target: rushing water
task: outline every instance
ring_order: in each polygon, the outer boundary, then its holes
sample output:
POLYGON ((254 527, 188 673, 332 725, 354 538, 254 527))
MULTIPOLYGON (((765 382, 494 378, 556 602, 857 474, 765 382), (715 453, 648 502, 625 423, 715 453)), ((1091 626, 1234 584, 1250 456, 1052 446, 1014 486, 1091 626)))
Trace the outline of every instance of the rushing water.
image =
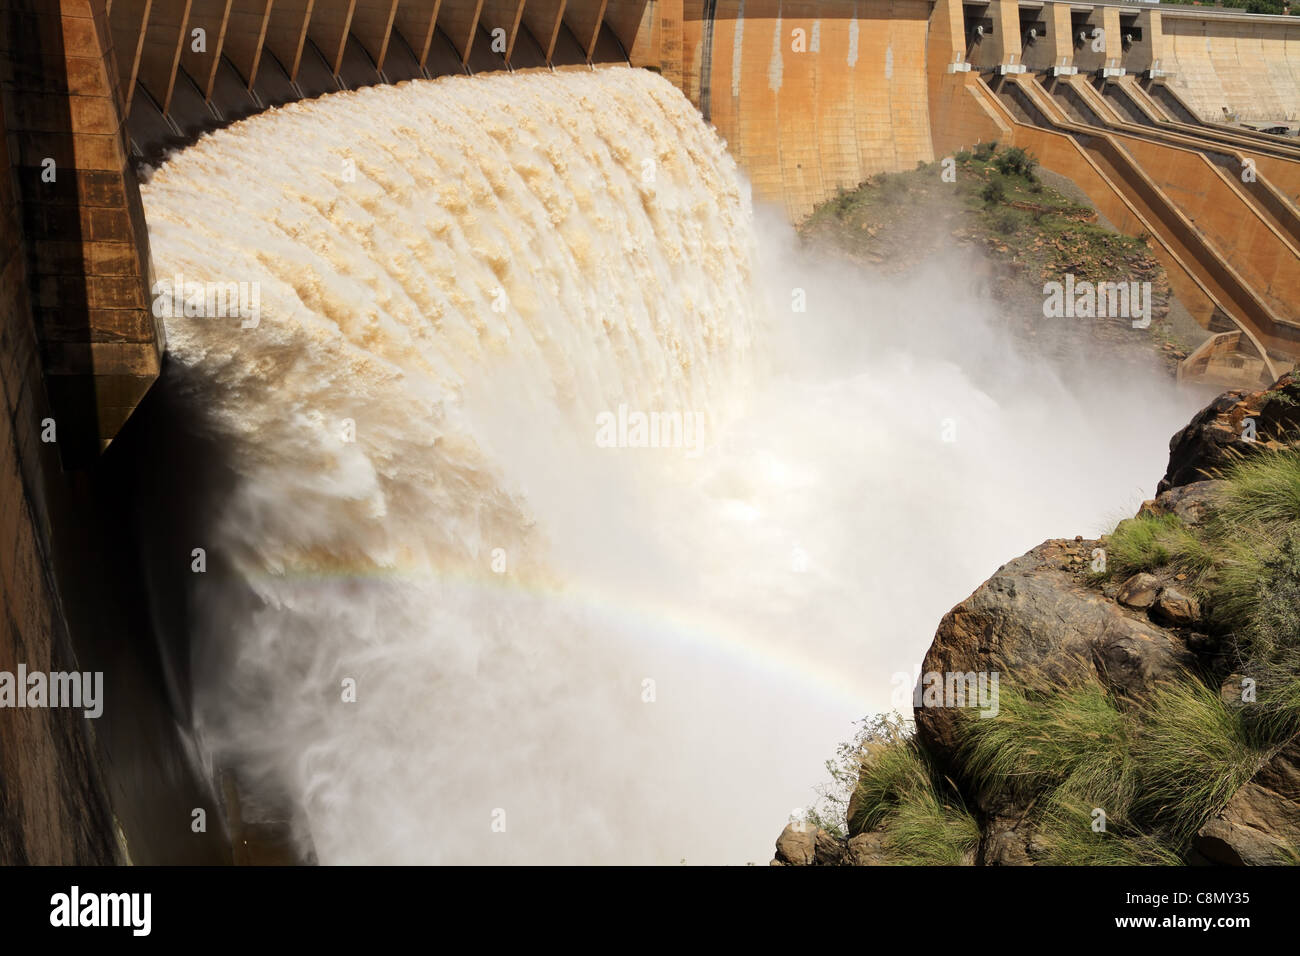
POLYGON ((183 315, 166 320, 170 354, 219 435, 237 484, 217 502, 207 550, 235 569, 243 600, 196 576, 195 596, 206 616, 196 647, 224 649, 197 677, 199 734, 215 765, 237 767, 245 788, 288 800, 301 838, 325 862, 760 862, 855 717, 890 707, 897 673, 911 674, 943 613, 1003 561, 1049 535, 1098 531, 1155 484, 1167 437, 1189 406, 1162 388, 1110 380, 1102 370, 1072 382, 1014 357, 949 266, 886 286, 804 259, 784 224, 757 217, 727 149, 676 89, 647 71, 613 70, 420 82, 338 95, 263 114, 206 138, 165 164, 144 191, 157 277, 250 284, 258 321, 183 315), (638 447, 637 414, 662 413, 663 447, 638 447))

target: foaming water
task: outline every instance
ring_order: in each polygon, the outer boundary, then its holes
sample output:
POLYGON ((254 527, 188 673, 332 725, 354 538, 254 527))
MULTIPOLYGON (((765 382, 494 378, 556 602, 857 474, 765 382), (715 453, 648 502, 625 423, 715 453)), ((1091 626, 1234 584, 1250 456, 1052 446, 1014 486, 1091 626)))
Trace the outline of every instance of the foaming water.
POLYGON ((170 353, 222 439, 238 481, 218 503, 209 549, 233 567, 250 604, 197 582, 208 624, 193 640, 228 652, 197 677, 199 734, 215 765, 236 767, 248 791, 287 797, 300 838, 324 862, 759 862, 856 717, 891 707, 892 678, 917 664, 941 615, 1004 561, 1049 535, 1095 532, 1149 490, 1162 469, 1164 444, 1190 407, 1166 387, 1115 380, 1100 368, 1073 382, 1015 356, 945 263, 889 286, 808 259, 783 223, 758 219, 726 148, 670 84, 641 70, 424 81, 328 97, 262 115, 206 138, 165 165, 144 191, 157 276, 259 284, 261 321, 183 317, 167 321, 170 353), (703 440, 689 448, 604 447, 596 420, 620 409, 698 416, 703 440))

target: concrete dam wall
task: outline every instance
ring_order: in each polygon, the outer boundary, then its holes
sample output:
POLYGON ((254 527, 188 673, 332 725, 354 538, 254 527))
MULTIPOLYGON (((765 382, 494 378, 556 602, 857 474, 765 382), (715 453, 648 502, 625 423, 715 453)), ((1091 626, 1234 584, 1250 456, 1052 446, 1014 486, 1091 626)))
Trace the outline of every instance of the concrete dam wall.
POLYGON ((1173 74, 1169 83, 1203 120, 1220 120, 1231 114, 1241 120, 1271 121, 1300 119, 1300 22, 1271 17, 1270 22, 1243 23, 1214 13, 1196 14, 1181 13, 1162 15, 1163 43, 1160 68, 1173 74))
MULTIPOLYGON (((137 175, 206 132, 296 100, 404 80, 506 71, 651 69, 664 75, 716 127, 761 199, 779 203, 791 220, 878 172, 908 169, 988 139, 1029 148, 1045 167, 1072 179, 1122 232, 1148 235, 1180 301, 1216 338, 1188 361, 1189 374, 1269 375, 1300 355, 1300 150, 1295 139, 1253 133, 1229 121, 1283 122, 1300 120, 1300 20, 1161 5, 939 0, 0 0, 0 373, 7 413, 0 424, 0 588, 7 628, 0 640, 0 671, 115 664, 115 695, 138 701, 135 712, 97 724, 93 735, 66 711, 0 711, 0 860, 112 862, 126 852, 111 836, 117 826, 137 860, 175 860, 191 807, 211 806, 209 793, 185 764, 185 669, 151 638, 152 609, 137 578, 129 525, 149 504, 132 465, 131 423, 162 367, 167 342, 151 310, 152 264, 137 175), (174 834, 150 822, 172 818, 174 834), (52 795, 48 780, 70 783, 52 795)), ((189 842, 185 860, 229 858, 215 838, 189 842)))
POLYGON ((853 187, 876 172, 909 169, 933 159, 929 112, 926 100, 925 45, 931 4, 926 0, 890 0, 832 3, 773 0, 703 0, 685 3, 683 35, 683 90, 722 134, 749 175, 759 198, 783 203, 792 218, 799 219, 840 187, 853 187))

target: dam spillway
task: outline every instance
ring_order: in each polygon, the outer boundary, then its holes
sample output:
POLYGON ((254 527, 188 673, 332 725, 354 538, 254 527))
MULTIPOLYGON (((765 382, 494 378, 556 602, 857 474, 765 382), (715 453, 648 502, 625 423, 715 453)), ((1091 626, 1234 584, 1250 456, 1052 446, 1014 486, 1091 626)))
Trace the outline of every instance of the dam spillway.
MULTIPOLYGON (((1122 231, 1149 235, 1188 311, 1234 350, 1227 360, 1208 349, 1198 367, 1249 368, 1261 377, 1295 355, 1295 202, 1300 193, 1294 140, 1257 135, 1221 120, 1295 120, 1295 27, 1284 19, 1199 10, 1108 5, 835 2, 461 3, 223 0, 8 3, 3 4, 3 119, 7 178, 0 192, 4 216, 5 387, 11 413, 7 499, 23 503, 12 515, 17 556, 6 569, 6 604, 31 647, 67 656, 71 634, 94 631, 94 620, 66 621, 64 607, 87 573, 50 557, 76 549, 59 530, 112 509, 113 496, 91 499, 76 487, 120 433, 160 372, 169 340, 153 309, 155 281, 175 273, 149 245, 152 229, 175 240, 187 214, 178 200, 146 215, 137 180, 161 163, 156 195, 165 194, 168 151, 185 149, 204 135, 283 107, 284 119, 311 125, 293 104, 329 93, 356 100, 362 87, 439 77, 468 88, 502 72, 521 85, 558 73, 623 75, 636 102, 676 118, 686 102, 713 125, 759 200, 777 202, 790 220, 876 172, 902 170, 985 140, 1026 146, 1049 168, 1075 181, 1122 231), (1108 56, 1064 38, 1095 29, 1133 38, 1108 56), (645 95, 647 71, 658 72, 681 96, 645 95), (1234 180, 1247 159, 1261 175, 1250 184, 1234 180), (60 426, 57 444, 40 438, 50 419, 60 426), (1021 25, 1042 23, 1031 43, 1021 25)), ((26 813, 50 819, 48 844, 28 848, 32 859, 113 857, 111 840, 91 842, 68 821, 106 811, 27 800, 26 813)), ((61 766, 90 779, 75 733, 53 720, 29 755, 35 777, 61 766)), ((471 247, 492 274, 521 238, 504 231, 471 247)), ((451 322, 470 354, 503 348, 507 336, 451 322)), ((697 381, 710 347, 674 340, 665 352, 690 359, 692 387, 723 401, 697 381)), ((267 276, 268 285, 324 306, 339 274, 316 289, 294 287, 292 275, 267 276)), ((448 178, 476 204, 498 196, 492 182, 473 187, 449 163, 448 178)), ((575 396, 605 377, 578 363, 568 371, 575 396)), ((375 314, 353 330, 371 344, 392 328, 375 314)), ((669 386, 646 386, 645 407, 668 409, 669 386)), ((180 331, 173 356, 211 348, 180 331)), ((558 344, 537 341, 534 352, 544 364, 566 353, 558 344)), ((722 307, 716 303, 680 303, 679 313, 702 315, 722 307)), ((625 180, 624 200, 645 194, 639 171, 625 180)), ((507 287, 484 272, 474 294, 507 287)), ((203 281, 200 259, 189 258, 182 274, 203 281)), ((377 172, 355 156, 357 183, 377 172)), ((705 178, 728 196, 735 183, 705 178)), ((640 379, 619 365, 618 381, 640 379)), ((227 184, 228 206, 243 198, 227 184)), ((505 299, 527 307, 528 293, 505 299)))
POLYGON ((26 232, 26 273, 51 403, 66 426, 62 458, 83 465, 110 442, 157 374, 164 340, 147 307, 148 247, 136 180, 139 172, 208 131, 302 98, 422 78, 490 73, 633 67, 659 71, 718 129, 761 201, 781 204, 791 219, 877 173, 906 170, 990 139, 1034 150, 1045 167, 1076 182, 1122 231, 1149 236, 1195 320, 1218 336, 1187 363, 1188 376, 1226 380, 1278 370, 1297 349, 1296 303, 1289 289, 1269 283, 1296 270, 1296 242, 1261 201, 1293 220, 1300 195, 1299 151, 1292 140, 1258 134, 1225 120, 1291 122, 1297 118, 1297 28, 1291 19, 1167 5, 870 0, 261 0, 74 0, 58 5, 7 0, 6 128, 14 135, 15 209, 26 232), (1048 78, 1082 76, 1106 90, 1138 90, 1145 121, 1183 136, 1182 148, 1250 171, 1252 183, 1214 189, 1229 201, 1207 195, 1200 182, 1219 173, 1170 152, 1137 154, 1111 130, 1087 123, 1097 147, 1121 156, 1103 170, 1076 138, 1009 119, 980 86, 1014 86, 1022 69, 1048 78), (76 175, 45 184, 47 160, 76 175), (1235 251, 1217 242, 1225 227, 1239 235, 1235 251))
MULTIPOLYGON (((1003 358, 977 374, 953 374, 955 353, 1007 348, 980 305, 945 317, 962 287, 929 271, 918 288, 875 287, 833 268, 820 272, 785 248, 789 227, 760 225, 734 161, 681 92, 650 72, 580 71, 550 75, 450 78, 292 104, 216 132, 159 169, 142 191, 162 288, 171 367, 161 393, 181 395, 228 477, 219 492, 191 496, 182 483, 162 482, 153 506, 170 515, 178 498, 208 523, 180 538, 201 544, 207 570, 196 575, 160 556, 153 578, 190 594, 197 736, 212 763, 237 779, 244 821, 287 820, 296 856, 329 863, 718 863, 742 861, 767 817, 795 798, 806 739, 823 739, 860 698, 878 701, 943 599, 922 593, 880 617, 931 537, 912 522, 955 527, 978 542, 931 569, 958 591, 992 550, 1024 533, 996 492, 1016 473, 1039 482, 1099 451, 1082 403, 1049 372, 1003 358), (187 315, 190 289, 239 275, 261 290, 249 313, 187 315), (984 438, 956 457, 924 424, 960 407, 964 427, 984 438), (1023 445, 1042 423, 1041 393, 1064 423, 1049 455, 1023 445), (936 486, 932 514, 909 518, 910 474, 936 486), (763 766, 783 781, 761 797, 749 794, 744 768, 763 766), (818 330, 788 306, 796 285, 817 303, 818 330), (636 416, 691 424, 637 433, 636 416), (912 336, 949 340, 944 349, 918 355, 912 336), (1004 450, 996 463, 973 451, 985 441, 1004 450), (970 514, 951 491, 986 505, 970 514), (837 674, 841 654, 865 665, 837 674), (881 510, 852 507, 863 495, 881 510)), ((1185 414, 1174 395, 1156 386, 1142 398, 1152 413, 1136 430, 1147 442, 1185 414)), ((1127 462, 1059 509, 1083 517, 1134 479, 1127 462)), ((1117 387, 1111 402, 1135 401, 1141 387, 1117 387)), ((143 549, 166 556, 165 535, 143 549)))
MULTIPOLYGON (((194 391, 236 477, 216 511, 206 550, 230 562, 228 586, 197 587, 212 612, 197 692, 197 729, 219 764, 237 772, 250 805, 286 793, 300 838, 322 862, 579 862, 592 859, 676 862, 648 843, 658 827, 648 770, 671 759, 646 753, 686 734, 638 735, 641 675, 622 659, 629 645, 583 603, 614 586, 589 566, 593 551, 617 567, 618 528, 601 531, 557 507, 555 461, 584 462, 597 418, 622 406, 674 415, 709 409, 708 429, 720 428, 748 369, 754 322, 751 213, 732 160, 677 91, 650 72, 619 78, 587 71, 537 77, 499 75, 471 84, 450 79, 292 105, 212 136, 161 169, 144 191, 158 273, 200 283, 213 276, 243 276, 261 289, 258 321, 191 319, 176 307, 166 323, 179 386, 194 391), (639 783, 613 809, 591 799, 609 773, 639 783), (569 807, 594 829, 585 845, 545 821, 569 807), (513 837, 499 842, 479 822, 501 806, 513 837), (304 152, 276 150, 287 139, 307 146, 304 152), (339 700, 351 680, 357 708, 339 700)), ((627 458, 602 477, 619 487, 627 458)), ((667 688, 672 670, 661 661, 654 675, 667 688)), ((616 576, 636 601, 636 582, 616 576)))

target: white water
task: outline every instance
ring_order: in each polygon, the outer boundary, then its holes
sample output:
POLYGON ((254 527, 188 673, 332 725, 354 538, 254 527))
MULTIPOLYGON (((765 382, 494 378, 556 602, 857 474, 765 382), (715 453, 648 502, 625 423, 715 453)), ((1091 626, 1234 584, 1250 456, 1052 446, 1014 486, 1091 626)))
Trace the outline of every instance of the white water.
POLYGON ((1005 561, 1048 536, 1097 532, 1149 492, 1162 470, 1166 437, 1187 419, 1191 400, 1094 371, 1065 385, 1044 368, 1012 358, 949 264, 890 285, 806 260, 783 222, 754 215, 732 159, 679 93, 652 73, 617 70, 403 84, 294 105, 220 131, 171 160, 144 190, 157 276, 260 283, 261 324, 209 318, 168 320, 169 349, 225 439, 239 483, 219 507, 209 551, 225 557, 259 599, 254 610, 198 581, 210 627, 196 641, 229 646, 230 666, 198 675, 200 734, 216 765, 237 766, 249 791, 288 794, 302 839, 326 862, 765 862, 790 810, 803 805, 852 719, 891 707, 892 676, 919 663, 939 617, 1005 561), (595 417, 624 403, 634 410, 700 413, 708 422, 702 451, 597 447, 595 417), (793 288, 807 292, 807 313, 791 312, 793 288), (341 700, 347 678, 356 680, 356 703, 341 700), (957 441, 941 441, 945 420, 954 419, 957 441))

